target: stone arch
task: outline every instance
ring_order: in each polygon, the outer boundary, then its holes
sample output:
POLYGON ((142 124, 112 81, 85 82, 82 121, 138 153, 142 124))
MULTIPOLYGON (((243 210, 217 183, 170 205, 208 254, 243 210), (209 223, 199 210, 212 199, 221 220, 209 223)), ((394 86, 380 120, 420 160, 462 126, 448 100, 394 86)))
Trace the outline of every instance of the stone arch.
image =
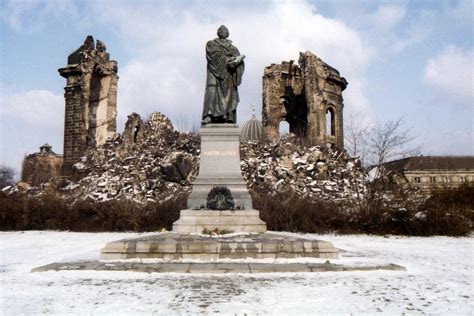
POLYGON ((281 137, 289 133, 290 131, 290 123, 285 120, 281 120, 279 123, 278 127, 279 131, 279 136, 281 137))
POLYGON ((325 135, 328 136, 336 136, 336 109, 331 105, 326 108, 325 113, 325 135))

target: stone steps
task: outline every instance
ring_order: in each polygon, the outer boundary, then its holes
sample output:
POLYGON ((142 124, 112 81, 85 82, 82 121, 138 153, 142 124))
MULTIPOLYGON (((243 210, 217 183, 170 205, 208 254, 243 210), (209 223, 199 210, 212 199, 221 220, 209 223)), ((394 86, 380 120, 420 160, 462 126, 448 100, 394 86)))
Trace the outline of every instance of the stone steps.
POLYGON ((216 228, 220 230, 226 230, 230 232, 243 232, 264 233, 266 230, 266 223, 259 218, 259 210, 224 210, 220 211, 214 210, 194 210, 186 209, 180 211, 180 216, 179 220, 173 223, 173 231, 180 233, 196 233, 200 234, 204 229, 213 230, 216 228))
POLYGON ((301 257, 322 258, 338 258, 338 250, 330 242, 296 237, 285 236, 274 233, 254 234, 249 233, 214 236, 168 232, 151 236, 128 239, 110 242, 102 249, 100 259, 109 260, 139 258, 156 258, 168 260, 187 259, 212 260, 225 258, 238 259, 253 258, 257 259, 272 258, 297 258, 301 257))
POLYGON ((187 263, 183 262, 169 263, 124 262, 82 261, 77 262, 62 262, 54 263, 32 269, 32 272, 59 271, 78 271, 82 270, 105 271, 126 271, 156 273, 210 273, 214 274, 237 273, 286 273, 291 272, 295 273, 306 272, 334 272, 387 270, 394 271, 406 271, 406 268, 395 264, 361 265, 350 265, 334 264, 329 262, 323 263, 286 263, 282 264, 264 263, 187 263))

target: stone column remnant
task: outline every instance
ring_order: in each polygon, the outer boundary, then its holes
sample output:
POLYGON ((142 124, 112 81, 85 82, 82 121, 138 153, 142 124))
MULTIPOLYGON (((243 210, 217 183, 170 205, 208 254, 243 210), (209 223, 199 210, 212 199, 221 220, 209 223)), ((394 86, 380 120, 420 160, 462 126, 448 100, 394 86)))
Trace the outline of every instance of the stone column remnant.
POLYGON ((262 82, 263 86, 262 95, 263 99, 262 116, 263 129, 266 137, 272 139, 278 139, 280 122, 285 121, 289 123, 290 132, 313 144, 319 144, 332 143, 343 149, 343 103, 342 92, 348 84, 345 78, 341 77, 338 71, 310 52, 300 53, 298 64, 293 61, 284 61, 280 64, 273 64, 265 68, 262 82))
POLYGON ((93 37, 89 35, 82 46, 68 56, 67 66, 58 70, 61 76, 67 79, 67 83, 65 87, 65 117, 64 140, 64 154, 63 175, 71 175, 73 164, 77 162, 88 147, 96 147, 104 144, 107 138, 115 134, 116 130, 116 104, 118 76, 117 71, 117 62, 110 59, 104 43, 98 40, 95 44, 93 37))

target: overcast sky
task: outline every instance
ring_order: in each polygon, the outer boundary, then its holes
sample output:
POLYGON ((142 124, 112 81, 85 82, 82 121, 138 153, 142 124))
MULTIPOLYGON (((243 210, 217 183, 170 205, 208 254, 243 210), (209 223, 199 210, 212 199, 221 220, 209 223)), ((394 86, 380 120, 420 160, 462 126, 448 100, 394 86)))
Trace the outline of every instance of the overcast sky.
POLYGON ((67 56, 81 45, 88 34, 105 43, 112 59, 117 60, 119 65, 118 114, 118 130, 122 131, 127 115, 134 111, 144 116, 154 111, 162 112, 174 121, 186 121, 191 125, 198 125, 203 100, 206 68, 204 50, 206 41, 216 37, 216 28, 222 24, 228 25, 233 43, 246 55, 246 70, 240 90, 239 123, 245 122, 251 115, 250 105, 255 103, 259 117, 261 110, 261 79, 265 65, 292 59, 297 61, 299 52, 309 50, 340 71, 350 84, 343 94, 345 106, 345 119, 355 114, 369 121, 396 120, 403 115, 421 145, 423 155, 474 155, 473 126, 474 113, 473 82, 473 1, 318 1, 302 0, 280 1, 135 1, 0 0, 0 68, 1 164, 19 169, 24 155, 38 151, 39 146, 48 141, 57 153, 62 153, 63 141, 64 107, 63 90, 66 80, 58 75, 57 69, 66 65, 67 56))

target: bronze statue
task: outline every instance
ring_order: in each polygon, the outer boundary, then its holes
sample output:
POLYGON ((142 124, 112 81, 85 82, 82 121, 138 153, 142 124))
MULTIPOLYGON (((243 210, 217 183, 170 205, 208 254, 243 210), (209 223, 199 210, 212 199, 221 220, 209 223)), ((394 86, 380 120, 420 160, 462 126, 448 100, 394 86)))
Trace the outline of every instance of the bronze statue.
POLYGON ((241 55, 236 47, 232 45, 232 41, 228 39, 229 33, 228 29, 223 24, 217 31, 218 38, 208 41, 206 45, 207 73, 206 86, 202 119, 202 125, 213 123, 236 123, 236 113, 237 105, 239 101, 238 90, 244 70, 244 61, 245 55, 241 55))

